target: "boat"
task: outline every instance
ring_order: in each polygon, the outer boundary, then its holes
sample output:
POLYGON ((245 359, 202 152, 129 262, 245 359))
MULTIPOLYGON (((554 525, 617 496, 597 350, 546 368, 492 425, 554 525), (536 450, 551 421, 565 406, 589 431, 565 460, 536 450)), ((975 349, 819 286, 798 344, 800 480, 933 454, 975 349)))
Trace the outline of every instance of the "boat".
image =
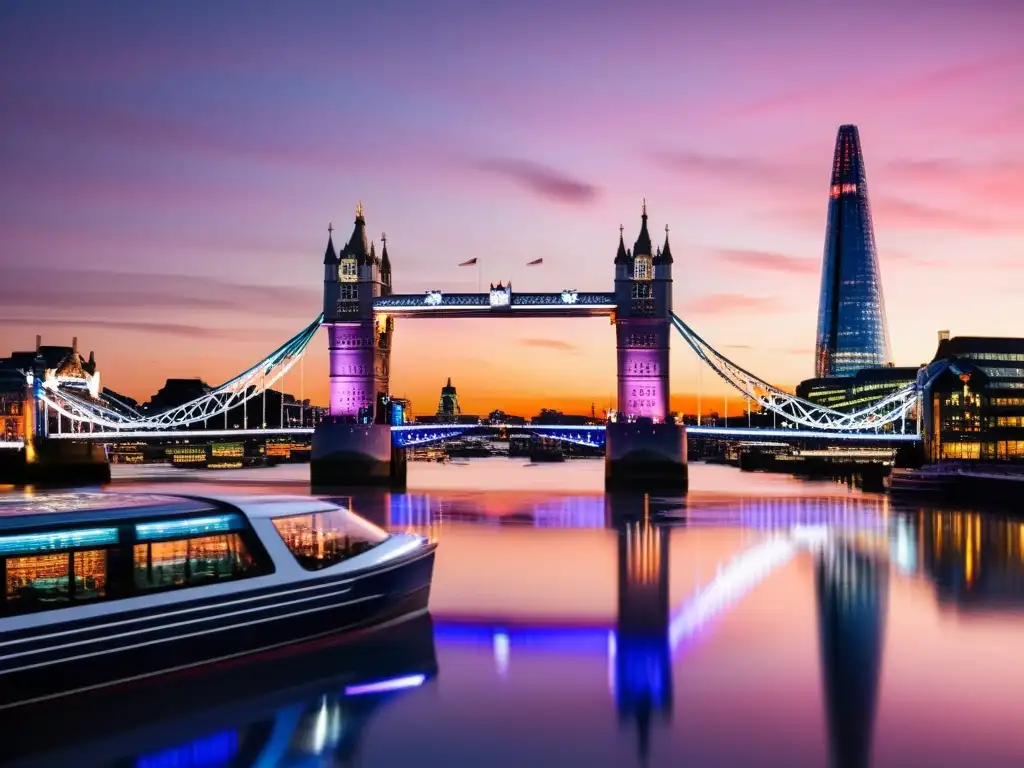
POLYGON ((919 468, 894 468, 889 476, 888 483, 890 493, 895 496, 904 495, 921 495, 940 494, 945 497, 953 492, 958 480, 958 469, 940 465, 927 465, 919 468))
POLYGON ((91 492, 0 498, 0 568, 5 586, 0 604, 0 711, 266 652, 344 631, 375 625, 427 610, 436 544, 412 534, 390 534, 335 503, 311 497, 267 496, 216 496, 91 492))

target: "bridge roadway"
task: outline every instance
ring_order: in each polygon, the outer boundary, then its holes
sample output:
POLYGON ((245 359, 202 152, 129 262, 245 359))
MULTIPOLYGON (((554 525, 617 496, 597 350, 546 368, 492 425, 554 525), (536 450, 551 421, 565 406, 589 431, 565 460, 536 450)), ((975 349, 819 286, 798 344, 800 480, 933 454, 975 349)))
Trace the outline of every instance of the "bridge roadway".
MULTIPOLYGON (((603 447, 605 427, 601 425, 550 425, 516 424, 465 425, 455 424, 409 424, 392 426, 395 443, 403 447, 430 444, 471 432, 488 431, 506 431, 514 433, 535 433, 558 439, 596 447, 603 447)), ((821 430, 690 426, 686 428, 687 435, 712 438, 747 440, 822 440, 840 443, 920 443, 921 436, 911 433, 834 432, 821 430)), ((312 435, 314 428, 288 428, 205 430, 136 430, 51 433, 48 439, 113 441, 130 439, 275 436, 312 435)), ((22 441, 0 442, 0 448, 22 448, 22 441)))
POLYGON ((444 293, 440 291, 429 291, 423 294, 397 295, 374 298, 373 311, 375 315, 399 318, 439 318, 484 317, 528 318, 577 317, 613 316, 616 308, 615 294, 568 290, 557 293, 514 293, 509 289, 475 293, 444 293))

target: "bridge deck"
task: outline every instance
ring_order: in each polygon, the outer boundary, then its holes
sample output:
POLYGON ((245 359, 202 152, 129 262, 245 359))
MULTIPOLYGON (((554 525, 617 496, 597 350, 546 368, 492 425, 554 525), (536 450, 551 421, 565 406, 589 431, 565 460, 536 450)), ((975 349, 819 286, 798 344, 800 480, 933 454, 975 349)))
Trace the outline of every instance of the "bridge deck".
POLYGON ((420 317, 443 318, 472 317, 538 318, 545 317, 591 317, 612 315, 615 309, 614 293, 582 293, 575 291, 564 291, 557 293, 517 293, 495 290, 488 293, 458 293, 446 294, 439 291, 429 291, 423 294, 393 295, 374 299, 374 312, 395 317, 420 317))

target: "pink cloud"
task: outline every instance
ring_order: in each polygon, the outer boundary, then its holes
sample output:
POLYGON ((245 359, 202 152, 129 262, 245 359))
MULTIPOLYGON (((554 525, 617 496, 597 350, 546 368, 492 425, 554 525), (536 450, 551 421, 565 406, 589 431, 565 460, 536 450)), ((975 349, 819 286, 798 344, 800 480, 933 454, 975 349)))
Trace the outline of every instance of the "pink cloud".
POLYGON ((511 159, 486 159, 475 164, 477 168, 483 171, 498 174, 539 196, 567 203, 578 204, 590 203, 597 198, 599 191, 596 186, 543 166, 527 161, 511 159))
POLYGON ((521 339, 521 345, 538 348, 549 349, 564 352, 573 352, 577 351, 577 347, 573 344, 560 340, 555 339, 533 338, 521 339))
POLYGON ((723 119, 747 118, 843 100, 847 102, 866 96, 875 104, 918 100, 935 93, 940 93, 959 85, 1024 68, 1024 55, 1014 52, 998 54, 884 82, 865 78, 862 72, 841 82, 829 81, 816 86, 787 91, 723 110, 718 116, 723 119))
POLYGON ((820 266, 817 261, 808 259, 794 257, 783 254, 756 250, 736 249, 722 249, 715 251, 718 258, 726 262, 740 266, 767 271, 791 274, 816 274, 820 266))
POLYGON ((959 195, 968 203, 983 201, 999 206, 1018 208, 1024 201, 1024 161, 1009 158, 991 163, 975 163, 944 159, 907 159, 890 162, 884 168, 884 172, 895 179, 930 192, 936 190, 948 194, 959 195))
POLYGON ((976 215, 966 210, 957 210, 935 207, 907 200, 890 198, 883 198, 873 202, 873 214, 876 228, 941 230, 966 232, 975 234, 1016 232, 1024 227, 1024 223, 1008 221, 981 215, 976 215))
POLYGON ((687 304, 685 308, 686 313, 710 315, 777 312, 779 308, 779 302, 775 299, 763 297, 756 297, 733 293, 719 293, 699 297, 687 304))

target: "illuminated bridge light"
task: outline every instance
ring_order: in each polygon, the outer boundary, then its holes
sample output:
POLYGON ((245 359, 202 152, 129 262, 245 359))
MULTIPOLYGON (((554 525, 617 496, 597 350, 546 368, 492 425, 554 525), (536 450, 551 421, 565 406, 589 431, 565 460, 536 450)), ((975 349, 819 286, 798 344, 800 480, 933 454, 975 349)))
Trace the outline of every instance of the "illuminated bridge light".
POLYGON ((180 520, 165 521, 154 523, 145 523, 136 525, 136 538, 141 541, 187 536, 199 536, 242 529, 244 525, 241 516, 231 514, 221 516, 180 520))

